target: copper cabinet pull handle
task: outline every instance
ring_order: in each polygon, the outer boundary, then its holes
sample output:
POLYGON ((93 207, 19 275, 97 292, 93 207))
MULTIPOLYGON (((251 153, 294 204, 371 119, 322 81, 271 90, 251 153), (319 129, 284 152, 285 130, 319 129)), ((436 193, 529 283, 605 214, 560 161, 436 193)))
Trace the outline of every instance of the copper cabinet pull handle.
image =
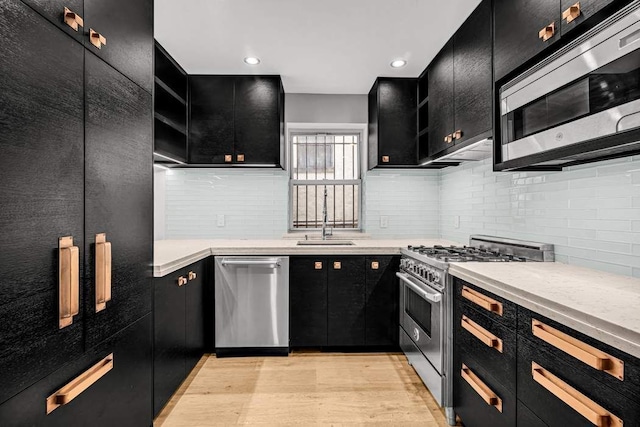
POLYGON ((623 421, 563 381, 536 363, 532 361, 532 377, 536 382, 556 397, 568 405, 594 425, 600 427, 623 427, 623 421))
POLYGON ((243 154, 238 154, 237 157, 237 162, 244 162, 245 160, 245 155, 243 154))
POLYGON ((341 268, 341 262, 334 262, 333 265, 334 270, 340 270, 341 268))
POLYGON ((83 19, 77 14, 66 7, 64 7, 63 18, 64 16, 64 22, 70 27, 76 31, 78 31, 78 27, 83 27, 84 25, 83 19))
POLYGON ((500 316, 504 315, 503 314, 503 304, 484 295, 476 291, 465 286, 463 286, 461 296, 470 301, 483 308, 500 316))
POLYGON ((59 247, 58 251, 59 259, 59 328, 61 329, 73 323, 73 317, 79 313, 79 248, 73 245, 73 236, 59 237, 59 247))
POLYGON ((193 272, 194 271, 189 271, 188 275, 188 279, 189 281, 193 280, 197 278, 197 273, 193 272))
POLYGON ((112 276, 112 260, 111 243, 106 241, 106 233, 101 233, 96 235, 95 254, 95 309, 96 313, 106 309, 106 303, 111 300, 112 276))
POLYGON ((580 16, 581 12, 580 2, 577 2, 564 11, 563 11, 562 15, 562 19, 569 23, 571 22, 580 16))
POLYGON ((92 29, 90 29, 90 41, 93 45, 99 49, 101 49, 103 45, 107 44, 106 38, 97 32, 92 29))
POLYGON ((462 138, 463 132, 462 134, 462 130, 456 130, 452 135, 453 140, 456 140, 462 138))
POLYGON ((114 355, 111 353, 99 362, 94 365, 82 374, 71 381, 50 396, 46 400, 46 406, 47 414, 49 414, 60 406, 68 404, 101 378, 113 368, 113 363, 114 355))
POLYGON ((182 276, 180 276, 177 281, 177 283, 179 287, 183 286, 187 284, 188 280, 186 277, 182 276))
POLYGON ((386 156, 382 156, 382 162, 385 163, 389 163, 390 161, 390 156, 384 155, 386 156))
POLYGON ((453 142, 453 134, 450 134, 444 137, 444 142, 449 143, 453 142))
POLYGON ((231 163, 232 161, 232 155, 228 154, 224 156, 224 159, 225 163, 231 163))
POLYGON ((379 268, 379 262, 377 261, 373 261, 371 264, 371 269, 374 270, 378 270, 379 268))
POLYGON ((467 316, 463 315, 461 319, 461 326, 487 346, 495 349, 501 353, 503 353, 503 341, 479 325, 468 318, 467 316))
POLYGON ((546 41, 553 37, 555 33, 555 22, 553 22, 548 25, 539 31, 539 38, 543 40, 541 41, 546 41))
POLYGON ((620 380, 624 380, 624 362, 577 339, 545 324, 532 318, 532 331, 533 335, 584 363, 597 370, 604 371, 620 380))
POLYGON ((323 263, 321 262, 315 262, 314 264, 314 268, 317 270, 321 270, 323 267, 323 263))
POLYGON ((476 392, 488 405, 493 406, 500 412, 503 412, 503 405, 502 400, 464 364, 462 364, 461 375, 462 377, 476 392))

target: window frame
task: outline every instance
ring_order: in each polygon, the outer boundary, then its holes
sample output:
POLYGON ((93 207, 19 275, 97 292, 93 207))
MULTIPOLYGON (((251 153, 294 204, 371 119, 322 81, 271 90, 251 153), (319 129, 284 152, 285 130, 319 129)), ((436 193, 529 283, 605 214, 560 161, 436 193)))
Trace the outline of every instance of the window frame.
POLYGON ((287 124, 287 147, 288 159, 287 164, 289 179, 288 216, 288 231, 293 233, 297 232, 314 231, 320 231, 321 227, 313 228, 293 228, 293 212, 294 206, 293 191, 295 184, 318 185, 358 185, 358 228, 332 228, 332 232, 362 232, 364 219, 363 214, 364 189, 363 168, 365 164, 363 160, 366 155, 365 148, 366 129, 365 125, 355 124, 342 125, 322 124, 287 124), (315 134, 346 135, 355 135, 358 137, 356 162, 358 166, 358 179, 322 180, 302 180, 293 178, 294 169, 293 164, 293 137, 301 135, 312 135, 315 134))

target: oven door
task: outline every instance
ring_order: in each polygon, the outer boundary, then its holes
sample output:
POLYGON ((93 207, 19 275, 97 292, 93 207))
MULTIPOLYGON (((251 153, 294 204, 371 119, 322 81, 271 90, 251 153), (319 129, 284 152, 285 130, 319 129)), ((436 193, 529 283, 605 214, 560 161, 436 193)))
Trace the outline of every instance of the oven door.
POLYGON ((400 324, 410 338, 438 372, 443 374, 443 294, 403 272, 398 272, 397 276, 400 280, 400 324))

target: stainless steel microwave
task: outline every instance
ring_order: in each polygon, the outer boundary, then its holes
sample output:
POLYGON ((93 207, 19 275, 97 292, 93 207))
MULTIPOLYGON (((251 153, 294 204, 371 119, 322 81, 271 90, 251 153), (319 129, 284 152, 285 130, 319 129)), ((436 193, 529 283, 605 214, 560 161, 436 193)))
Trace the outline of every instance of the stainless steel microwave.
POLYGON ((637 152, 640 148, 640 1, 635 1, 553 55, 501 87, 499 92, 500 108, 501 162, 518 163, 520 167, 531 165, 545 166, 564 165, 637 152))

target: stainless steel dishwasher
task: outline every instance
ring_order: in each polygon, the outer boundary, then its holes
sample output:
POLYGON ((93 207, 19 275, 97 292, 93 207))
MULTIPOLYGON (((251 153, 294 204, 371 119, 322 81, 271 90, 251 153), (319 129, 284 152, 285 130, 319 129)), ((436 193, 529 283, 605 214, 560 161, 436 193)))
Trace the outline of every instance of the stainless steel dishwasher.
POLYGON ((287 355, 289 350, 289 257, 251 257, 229 256, 227 257, 215 257, 215 344, 217 357, 258 354, 267 355, 287 355))

